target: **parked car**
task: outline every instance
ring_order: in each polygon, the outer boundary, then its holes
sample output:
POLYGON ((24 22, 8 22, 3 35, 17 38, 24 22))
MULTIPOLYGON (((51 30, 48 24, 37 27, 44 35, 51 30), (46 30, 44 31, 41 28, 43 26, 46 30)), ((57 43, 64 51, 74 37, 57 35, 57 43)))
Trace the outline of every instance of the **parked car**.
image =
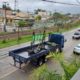
POLYGON ((74 46, 73 53, 75 53, 80 54, 80 44, 78 44, 75 48, 74 46))
POLYGON ((80 32, 75 32, 73 36, 72 35, 72 39, 80 39, 80 32))

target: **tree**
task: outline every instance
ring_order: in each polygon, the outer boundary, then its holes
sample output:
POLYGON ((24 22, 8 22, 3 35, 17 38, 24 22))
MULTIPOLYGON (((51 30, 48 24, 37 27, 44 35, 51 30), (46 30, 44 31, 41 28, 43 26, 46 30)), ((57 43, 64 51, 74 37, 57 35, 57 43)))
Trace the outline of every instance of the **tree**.
POLYGON ((69 19, 69 17, 63 14, 56 12, 53 14, 54 23, 55 21, 55 26, 57 26, 57 32, 59 32, 59 28, 61 25, 61 28, 64 24, 65 26, 65 24, 69 19))
POLYGON ((41 20, 41 16, 39 15, 38 14, 35 18, 36 21, 40 21, 41 20))
POLYGON ((16 12, 19 12, 17 13, 21 12, 20 9, 17 9, 16 12))
POLYGON ((8 10, 12 10, 10 6, 8 5, 3 4, 2 7, 4 9, 8 10))
POLYGON ((18 23, 19 28, 20 27, 24 27, 26 25, 26 21, 22 20, 21 19, 18 23))
POLYGON ((60 13, 56 12, 53 14, 53 18, 57 20, 58 21, 63 19, 64 17, 64 15, 60 13))
POLYGON ((18 43, 20 38, 21 39, 20 35, 19 34, 19 29, 20 27, 22 32, 23 31, 22 28, 25 27, 26 21, 22 20, 21 19, 18 23, 18 43))
POLYGON ((57 32, 59 32, 59 25, 61 21, 62 17, 62 14, 61 14, 57 12, 56 11, 53 15, 54 22, 56 27, 57 27, 57 32))
POLYGON ((18 22, 18 27, 22 28, 20 29, 22 30, 23 26, 24 27, 29 23, 25 22, 27 21, 21 20, 18 22))
POLYGON ((37 14, 39 13, 37 12, 46 12, 46 11, 41 9, 37 9, 37 11, 36 9, 34 13, 37 14))

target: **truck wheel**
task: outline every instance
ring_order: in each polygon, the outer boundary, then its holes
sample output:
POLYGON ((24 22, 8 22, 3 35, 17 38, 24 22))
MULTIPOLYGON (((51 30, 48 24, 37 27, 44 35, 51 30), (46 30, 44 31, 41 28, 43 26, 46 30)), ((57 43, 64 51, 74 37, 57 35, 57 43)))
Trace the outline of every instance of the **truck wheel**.
POLYGON ((46 56, 45 54, 42 58, 44 64, 46 61, 47 61, 46 56))
POLYGON ((59 49, 60 54, 63 50, 62 47, 61 49, 59 49))
POLYGON ((45 58, 45 62, 49 61, 47 60, 49 59, 45 58))
POLYGON ((43 64, 43 60, 41 59, 39 62, 39 66, 41 66, 43 64))
POLYGON ((41 58, 39 58, 37 64, 39 66, 41 66, 43 63, 43 59, 41 58))
POLYGON ((73 52, 75 54, 76 54, 74 50, 73 52))
POLYGON ((73 36, 72 39, 75 39, 73 36))
POLYGON ((59 49, 57 47, 56 52, 57 53, 59 53, 59 49))

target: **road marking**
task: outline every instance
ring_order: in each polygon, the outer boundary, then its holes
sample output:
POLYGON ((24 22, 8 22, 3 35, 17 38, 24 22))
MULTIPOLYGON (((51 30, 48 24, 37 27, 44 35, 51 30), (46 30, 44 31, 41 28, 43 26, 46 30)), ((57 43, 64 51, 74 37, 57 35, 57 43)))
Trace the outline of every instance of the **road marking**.
POLYGON ((2 79, 7 76, 16 71, 17 70, 19 69, 14 69, 16 70, 11 71, 4 75, 0 77, 0 79, 2 79))

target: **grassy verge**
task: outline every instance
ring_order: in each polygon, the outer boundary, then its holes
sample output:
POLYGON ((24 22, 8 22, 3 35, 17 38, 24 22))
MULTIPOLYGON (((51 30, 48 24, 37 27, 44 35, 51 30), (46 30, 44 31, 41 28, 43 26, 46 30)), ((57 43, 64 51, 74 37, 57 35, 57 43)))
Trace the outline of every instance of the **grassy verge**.
POLYGON ((60 32, 65 32, 69 31, 73 29, 80 28, 80 25, 78 26, 75 27, 75 26, 68 29, 60 29, 60 32))
POLYGON ((11 46, 23 43, 30 41, 31 41, 31 35, 26 36, 20 37, 22 38, 18 40, 18 39, 6 40, 6 42, 0 41, 0 48, 10 47, 11 46))
MULTIPOLYGON (((32 39, 31 35, 27 35, 27 36, 20 37, 22 38, 18 40, 19 39, 6 40, 6 42, 0 41, 0 48, 10 47, 11 46, 23 43, 31 41, 32 39)), ((70 30, 73 29, 80 27, 80 26, 76 26, 78 27, 73 27, 67 30, 68 29, 60 29, 60 32, 65 32, 70 30)))

